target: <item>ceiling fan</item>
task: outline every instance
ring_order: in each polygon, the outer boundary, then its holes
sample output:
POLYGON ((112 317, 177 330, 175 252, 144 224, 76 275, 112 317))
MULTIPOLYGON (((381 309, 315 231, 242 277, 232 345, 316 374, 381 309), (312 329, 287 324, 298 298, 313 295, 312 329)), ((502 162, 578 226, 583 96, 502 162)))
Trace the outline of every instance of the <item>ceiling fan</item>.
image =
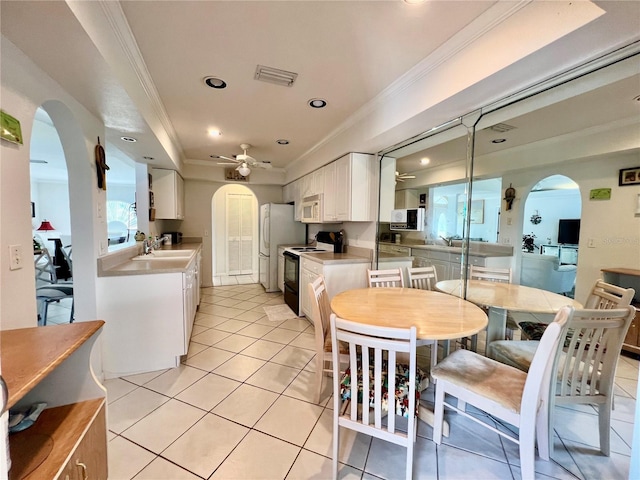
POLYGON ((404 182, 407 179, 415 179, 416 177, 415 175, 411 175, 407 173, 402 173, 402 174, 397 171, 395 171, 395 177, 396 181, 404 182))
POLYGON ((217 158, 227 160, 227 162, 218 162, 219 165, 238 165, 236 169, 242 176, 246 176, 250 174, 250 170, 249 166, 268 169, 272 168, 271 162, 266 162, 260 161, 248 155, 247 150, 252 146, 248 144, 241 144, 240 147, 244 153, 237 155, 233 158, 220 155, 212 155, 213 158, 217 158))

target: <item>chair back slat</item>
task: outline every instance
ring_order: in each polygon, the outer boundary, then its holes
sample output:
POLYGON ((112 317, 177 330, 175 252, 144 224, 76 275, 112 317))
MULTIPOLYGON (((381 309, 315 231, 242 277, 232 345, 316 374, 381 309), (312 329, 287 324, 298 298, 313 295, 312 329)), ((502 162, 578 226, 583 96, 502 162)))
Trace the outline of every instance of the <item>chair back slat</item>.
POLYGON ((622 308, 605 310, 599 309, 576 310, 573 318, 568 326, 566 347, 557 351, 555 360, 558 383, 554 382, 552 387, 560 403, 565 399, 576 397, 585 398, 584 404, 587 398, 611 395, 617 361, 625 335, 635 314, 635 307, 627 306, 622 308))
MULTIPOLYGON (((350 421, 373 429, 390 433, 406 435, 401 432, 396 432, 396 405, 395 394, 396 390, 397 353, 409 354, 409 373, 408 412, 416 412, 416 400, 416 328, 406 329, 398 329, 359 324, 341 319, 331 314, 331 332, 334 345, 334 359, 336 355, 335 344, 341 341, 349 344, 350 396, 350 406, 348 416, 350 421), (383 390, 383 380, 386 376, 388 389, 383 390), (383 405, 385 392, 387 396, 386 405, 383 405), (386 425, 382 424, 385 414, 387 418, 386 425)), ((334 407, 339 411, 345 411, 340 396, 340 376, 334 366, 334 407)), ((415 422, 415 415, 409 415, 409 422, 415 422)))
POLYGON ((630 305, 636 291, 632 288, 625 288, 615 285, 607 283, 601 280, 597 280, 594 285, 585 303, 585 309, 614 309, 630 305))
POLYGON ((367 270, 368 276, 368 287, 404 287, 404 281, 401 268, 396 269, 378 270, 367 270))
POLYGON ((407 268, 407 280, 410 287, 425 290, 433 290, 437 282, 438 282, 436 270, 434 266, 429 266, 427 267, 419 267, 407 268))
POLYGON ((512 272, 510 268, 484 267, 470 265, 469 279, 474 280, 481 280, 505 283, 512 283, 512 272))

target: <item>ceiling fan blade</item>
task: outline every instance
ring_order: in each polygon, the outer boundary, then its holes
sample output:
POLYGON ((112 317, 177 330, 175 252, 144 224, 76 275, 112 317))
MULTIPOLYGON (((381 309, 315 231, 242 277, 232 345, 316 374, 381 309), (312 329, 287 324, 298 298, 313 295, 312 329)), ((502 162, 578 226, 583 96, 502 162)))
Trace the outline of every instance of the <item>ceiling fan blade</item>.
POLYGON ((237 165, 237 162, 217 162, 218 165, 237 165))

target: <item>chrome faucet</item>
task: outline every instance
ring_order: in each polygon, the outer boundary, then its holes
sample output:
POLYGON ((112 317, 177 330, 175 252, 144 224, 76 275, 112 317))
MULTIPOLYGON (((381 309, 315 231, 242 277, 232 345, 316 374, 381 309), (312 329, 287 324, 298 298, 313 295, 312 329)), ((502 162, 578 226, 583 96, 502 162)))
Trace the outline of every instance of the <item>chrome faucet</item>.
POLYGON ((439 237, 445 241, 447 246, 450 247, 452 246, 452 243, 453 237, 447 238, 446 238, 442 236, 439 237))
POLYGON ((143 241, 143 245, 144 253, 145 255, 153 253, 153 250, 158 248, 161 244, 163 244, 165 239, 160 239, 157 237, 153 238, 155 239, 150 238, 146 239, 143 241))

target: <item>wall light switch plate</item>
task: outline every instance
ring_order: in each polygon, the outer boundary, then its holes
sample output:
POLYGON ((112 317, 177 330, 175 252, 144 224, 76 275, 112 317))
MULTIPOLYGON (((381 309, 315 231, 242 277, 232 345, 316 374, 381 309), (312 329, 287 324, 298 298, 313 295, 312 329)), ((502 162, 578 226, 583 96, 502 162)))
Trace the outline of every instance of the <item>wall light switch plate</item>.
POLYGON ((595 248, 596 244, 595 243, 595 239, 593 238, 588 238, 588 248, 595 248))
POLYGON ((23 251, 21 245, 9 245, 10 257, 10 270, 15 270, 23 268, 23 251))

